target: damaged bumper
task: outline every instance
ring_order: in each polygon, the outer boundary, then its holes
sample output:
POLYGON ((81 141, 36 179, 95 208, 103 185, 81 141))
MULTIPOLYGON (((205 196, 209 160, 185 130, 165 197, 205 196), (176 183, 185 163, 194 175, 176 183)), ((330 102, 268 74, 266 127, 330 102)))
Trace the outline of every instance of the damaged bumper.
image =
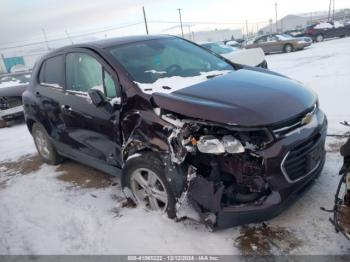
POLYGON ((303 195, 303 194, 311 184, 311 183, 321 172, 325 161, 325 157, 323 157, 318 168, 301 181, 284 189, 277 191, 272 191, 270 195, 266 197, 262 203, 254 203, 250 205, 226 207, 222 208, 217 214, 215 227, 220 228, 226 228, 239 225, 251 223, 256 223, 270 219, 276 216, 286 209, 303 195))
POLYGON ((200 219, 215 228, 226 228, 243 224, 254 223, 270 219, 277 215, 298 199, 315 178, 320 174, 323 168, 325 160, 325 151, 324 147, 327 129, 327 121, 323 112, 317 109, 309 123, 280 135, 276 135, 275 141, 268 147, 256 153, 263 159, 263 168, 264 172, 263 176, 266 188, 265 193, 252 201, 248 201, 233 205, 228 205, 219 200, 224 188, 215 185, 213 182, 205 182, 201 176, 193 177, 189 183, 186 193, 187 201, 198 214, 200 219))

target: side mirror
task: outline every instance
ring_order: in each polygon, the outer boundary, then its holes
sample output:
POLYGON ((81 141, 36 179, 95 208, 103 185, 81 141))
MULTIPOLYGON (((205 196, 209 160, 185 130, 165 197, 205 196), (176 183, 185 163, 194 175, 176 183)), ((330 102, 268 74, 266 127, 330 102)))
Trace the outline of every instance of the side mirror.
POLYGON ((94 89, 90 89, 88 92, 90 98, 93 104, 97 107, 101 106, 101 105, 105 104, 106 100, 106 98, 103 93, 99 90, 94 89))

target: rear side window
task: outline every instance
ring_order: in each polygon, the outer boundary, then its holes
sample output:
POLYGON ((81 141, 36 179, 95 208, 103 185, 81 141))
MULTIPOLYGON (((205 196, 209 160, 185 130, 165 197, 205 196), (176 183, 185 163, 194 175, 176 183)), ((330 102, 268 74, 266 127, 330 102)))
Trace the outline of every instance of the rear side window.
POLYGON ((45 85, 46 85, 58 88, 62 88, 64 85, 64 76, 63 67, 64 57, 61 55, 46 59, 42 66, 39 74, 39 78, 40 84, 45 85))

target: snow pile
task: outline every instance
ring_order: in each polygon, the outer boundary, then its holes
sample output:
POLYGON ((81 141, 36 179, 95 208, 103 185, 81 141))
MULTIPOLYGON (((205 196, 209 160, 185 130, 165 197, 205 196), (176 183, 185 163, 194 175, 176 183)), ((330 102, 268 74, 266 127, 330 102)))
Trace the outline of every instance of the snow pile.
POLYGON ((313 28, 318 29, 329 29, 334 27, 329 23, 325 22, 324 22, 322 22, 318 24, 313 28))
POLYGON ((210 78, 226 74, 232 71, 229 70, 224 70, 220 71, 201 72, 200 75, 189 77, 174 76, 170 77, 166 77, 157 79, 154 83, 141 83, 134 81, 140 87, 142 91, 148 94, 151 94, 155 92, 167 93, 171 93, 180 89, 187 87, 206 81, 210 78))
POLYGON ((14 77, 10 76, 0 77, 0 88, 4 88, 16 86, 26 85, 30 84, 29 83, 28 79, 29 80, 31 76, 29 74, 22 76, 26 79, 18 79, 14 77))

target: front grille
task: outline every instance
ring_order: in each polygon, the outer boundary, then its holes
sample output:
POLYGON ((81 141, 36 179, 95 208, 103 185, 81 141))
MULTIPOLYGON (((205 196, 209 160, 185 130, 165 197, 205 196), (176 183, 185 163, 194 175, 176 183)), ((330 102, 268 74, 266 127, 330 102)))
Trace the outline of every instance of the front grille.
POLYGON ((303 118, 308 114, 314 114, 317 108, 315 104, 314 107, 302 113, 295 117, 294 118, 282 123, 283 124, 276 125, 272 127, 273 132, 277 138, 278 137, 279 137, 287 134, 298 128, 306 124, 304 123, 303 122, 303 118))
POLYGON ((282 163, 282 170, 285 175, 290 182, 295 182, 303 177, 307 175, 315 169, 319 164, 323 155, 324 149, 324 141, 320 141, 320 134, 319 134, 297 146, 289 152, 282 163))

